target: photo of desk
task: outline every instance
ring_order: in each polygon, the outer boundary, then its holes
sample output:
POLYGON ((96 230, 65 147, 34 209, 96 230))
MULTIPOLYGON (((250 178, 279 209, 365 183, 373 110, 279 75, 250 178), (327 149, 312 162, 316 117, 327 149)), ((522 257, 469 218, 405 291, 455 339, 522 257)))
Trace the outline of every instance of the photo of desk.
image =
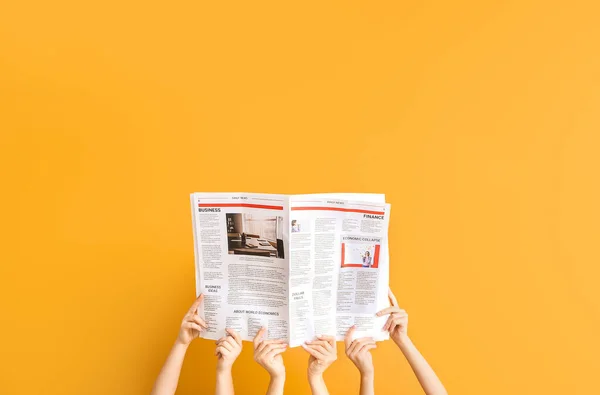
MULTIPOLYGON (((235 246, 231 249, 234 254, 253 255, 258 256, 273 257, 277 257, 277 249, 270 244, 268 245, 261 245, 257 238, 250 238, 246 237, 246 247, 241 245, 241 239, 238 240, 234 239, 231 240, 232 244, 237 244, 240 246, 235 246)), ((268 243, 267 241, 262 243, 268 243)))

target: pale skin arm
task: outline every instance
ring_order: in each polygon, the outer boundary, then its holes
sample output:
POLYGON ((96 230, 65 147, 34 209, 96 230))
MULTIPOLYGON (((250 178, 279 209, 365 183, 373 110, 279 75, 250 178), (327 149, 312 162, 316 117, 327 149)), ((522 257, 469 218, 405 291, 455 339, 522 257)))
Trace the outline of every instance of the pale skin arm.
POLYGON ((226 329, 227 334, 216 342, 217 347, 214 354, 218 357, 216 379, 216 395, 230 395, 234 394, 234 391, 232 375, 232 368, 233 364, 241 352, 242 348, 242 340, 238 333, 231 329, 226 329))
POLYGON ((318 336, 316 340, 307 342, 301 346, 310 354, 309 357, 307 373, 309 384, 313 395, 329 395, 323 376, 324 371, 337 359, 337 349, 334 336, 318 336))
POLYGON ((385 325, 384 324, 383 330, 389 331, 391 337, 400 349, 409 363, 422 388, 427 395, 447 395, 447 391, 429 364, 412 342, 407 333, 408 323, 408 315, 405 310, 399 309, 397 300, 390 289, 389 296, 392 306, 385 309, 377 313, 378 317, 388 314, 390 315, 385 325))
POLYGON ((270 376, 270 380, 266 395, 282 395, 284 390, 285 378, 285 368, 281 354, 287 349, 287 344, 282 340, 262 340, 267 329, 263 327, 258 332, 254 339, 254 360, 266 370, 270 376))
POLYGON ((345 351, 348 358, 352 361, 359 371, 361 376, 360 385, 360 395, 374 395, 374 367, 370 350, 371 350, 377 347, 376 342, 371 338, 365 337, 352 340, 353 334, 356 328, 354 325, 348 331, 345 337, 345 351))
POLYGON ((182 322, 178 338, 173 346, 167 359, 155 383, 151 395, 174 395, 177 388, 180 374, 184 358, 188 347, 192 340, 198 337, 202 331, 207 328, 206 323, 197 315, 196 311, 203 299, 202 293, 196 300, 186 314, 182 322))

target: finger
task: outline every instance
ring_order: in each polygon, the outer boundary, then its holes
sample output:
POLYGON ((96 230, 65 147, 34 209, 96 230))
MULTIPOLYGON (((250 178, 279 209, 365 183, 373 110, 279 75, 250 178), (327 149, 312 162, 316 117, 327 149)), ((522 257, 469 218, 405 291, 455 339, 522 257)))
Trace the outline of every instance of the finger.
POLYGON ((345 351, 348 356, 352 355, 353 352, 357 346, 359 342, 358 343, 358 339, 356 340, 354 340, 345 351))
POLYGON ((303 349, 307 351, 308 353, 314 357, 319 360, 323 360, 327 357, 317 350, 316 350, 312 347, 305 344, 302 344, 303 349))
POLYGON ((351 327, 350 327, 345 336, 344 342, 345 344, 345 348, 347 349, 349 348, 352 342, 352 338, 353 334, 356 329, 356 326, 354 325, 351 327))
POLYGON ((188 314, 195 314, 199 306, 202 302, 204 298, 204 294, 200 294, 196 300, 194 302, 188 311, 188 314))
POLYGON ((229 354, 229 350, 222 346, 220 346, 216 348, 215 354, 217 355, 221 354, 219 355, 225 356, 229 354))
POLYGON ((399 306, 390 306, 376 313, 377 316, 382 316, 388 314, 400 312, 400 309, 397 307, 399 306))
POLYGON ((266 354, 265 353, 265 358, 271 359, 287 350, 287 345, 286 347, 280 348, 275 348, 271 350, 266 354))
POLYGON ((393 316, 391 314, 386 321, 386 322, 382 329, 384 331, 388 331, 391 324, 392 324, 393 320, 393 316))
POLYGON ((206 329, 208 328, 205 322, 199 315, 195 314, 191 317, 190 316, 190 320, 205 328, 206 329))
POLYGON ((199 331, 197 332, 202 332, 203 330, 203 328, 197 324, 193 322, 186 322, 186 327, 189 329, 193 329, 199 331))
POLYGON ((225 340, 219 344, 219 347, 222 347, 229 351, 232 351, 234 349, 232 345, 230 344, 225 340))
POLYGON ((280 344, 285 344, 285 340, 263 340, 258 346, 256 350, 258 352, 262 351, 263 349, 269 345, 273 345, 277 344, 282 345, 280 344))
POLYGON ((257 333, 253 340, 255 350, 261 342, 262 340, 262 338, 266 330, 265 326, 264 328, 263 326, 257 333))
POLYGON ((374 341, 369 341, 363 343, 354 350, 356 354, 358 354, 362 352, 365 348, 366 347, 371 346, 375 346, 376 348, 376 342, 374 341))
POLYGON ((229 335, 231 335, 236 342, 241 346, 242 344, 242 340, 240 335, 234 330, 230 328, 227 328, 226 331, 229 335))
POLYGON ((270 350, 286 348, 288 344, 275 344, 271 343, 273 344, 261 344, 257 350, 257 352, 256 350, 257 355, 266 355, 270 350))
POLYGON ((390 287, 388 291, 388 296, 392 306, 399 306, 399 305, 396 298, 391 289, 390 287))
POLYGON ((307 346, 321 353, 325 356, 331 353, 322 345, 309 345, 307 346))
POLYGON ((320 345, 324 347, 330 346, 330 343, 326 341, 316 340, 312 341, 309 341, 305 342, 305 344, 310 345, 320 345))
POLYGON ((226 340, 227 337, 225 336, 221 338, 216 341, 215 344, 217 344, 217 345, 221 343, 226 340))
POLYGON ((407 315, 403 316, 395 316, 395 315, 390 318, 392 318, 390 323, 390 327, 392 325, 401 326, 405 325, 407 315))
POLYGON ((349 349, 345 352, 349 355, 352 354, 358 349, 365 343, 373 340, 372 338, 364 337, 365 338, 361 338, 354 340, 349 349))
POLYGON ((234 338, 230 337, 229 337, 224 341, 227 343, 231 345, 232 349, 234 349, 240 347, 240 346, 234 338))
POLYGON ((402 310, 398 313, 394 313, 393 316, 395 319, 396 320, 408 317, 408 313, 404 310, 402 310))
POLYGON ((322 335, 317 337, 321 340, 322 340, 326 341, 330 346, 334 348, 336 340, 334 336, 333 336, 322 335))
POLYGON ((361 348, 362 349, 358 352, 361 353, 362 353, 370 351, 372 349, 378 348, 376 344, 368 344, 361 348))

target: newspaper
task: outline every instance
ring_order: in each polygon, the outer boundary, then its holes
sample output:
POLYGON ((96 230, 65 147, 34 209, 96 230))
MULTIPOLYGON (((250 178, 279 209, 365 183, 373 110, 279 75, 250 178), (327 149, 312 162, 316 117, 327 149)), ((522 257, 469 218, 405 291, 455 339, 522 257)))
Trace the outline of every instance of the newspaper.
POLYGON ((191 198, 194 238, 197 294, 204 293, 204 300, 198 311, 210 328, 201 335, 208 339, 218 339, 225 335, 225 328, 235 329, 244 340, 251 340, 262 326, 267 327, 268 339, 285 339, 292 348, 319 335, 329 335, 341 340, 352 325, 356 325, 355 337, 371 336, 376 340, 388 339, 388 333, 381 330, 387 317, 377 317, 374 313, 388 306, 389 263, 388 234, 390 207, 381 194, 334 194, 284 195, 241 193, 193 193, 191 198))

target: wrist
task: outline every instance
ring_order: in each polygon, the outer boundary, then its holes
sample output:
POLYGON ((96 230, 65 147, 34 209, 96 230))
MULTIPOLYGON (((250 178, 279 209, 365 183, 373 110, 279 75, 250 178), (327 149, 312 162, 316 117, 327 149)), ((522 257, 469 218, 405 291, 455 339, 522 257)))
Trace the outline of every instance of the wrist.
POLYGON ((185 343, 181 341, 179 337, 178 337, 175 342, 174 347, 179 348, 185 350, 187 350, 189 343, 185 343))
POLYGON ((232 368, 232 364, 224 363, 219 362, 218 364, 217 362, 217 368, 216 370, 218 375, 223 374, 231 374, 232 368))
POLYGON ((366 372, 361 372, 361 381, 364 382, 369 382, 374 381, 374 371, 364 371, 366 372))
POLYGON ((323 388, 327 388, 322 374, 310 374, 309 372, 308 379, 309 385, 313 394, 318 394, 325 393, 327 392, 323 392, 323 388))
POLYGON ((278 380, 285 379, 285 371, 281 372, 270 372, 270 379, 273 380, 278 380))
POLYGON ((312 381, 322 380, 323 378, 323 374, 322 372, 318 373, 312 372, 311 373, 310 368, 307 372, 307 374, 309 381, 314 380, 312 381))
POLYGON ((273 385, 279 385, 284 383, 285 381, 285 372, 281 373, 275 373, 270 375, 270 383, 273 385))
POLYGON ((396 343, 399 347, 403 347, 411 344, 411 341, 408 335, 409 334, 404 333, 402 334, 401 334, 395 339, 394 339, 396 343))

